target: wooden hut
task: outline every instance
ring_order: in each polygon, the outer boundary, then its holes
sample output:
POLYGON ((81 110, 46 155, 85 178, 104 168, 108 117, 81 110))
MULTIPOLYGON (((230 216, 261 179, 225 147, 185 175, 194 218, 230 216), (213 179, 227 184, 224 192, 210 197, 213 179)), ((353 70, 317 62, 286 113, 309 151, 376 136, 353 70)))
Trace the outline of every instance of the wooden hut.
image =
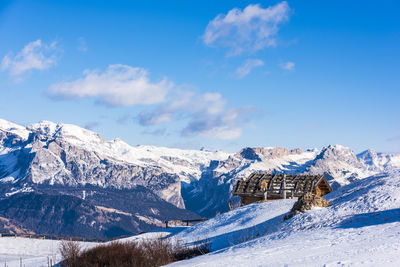
POLYGON ((232 195, 240 196, 241 200, 241 205, 245 205, 262 200, 272 200, 299 197, 306 193, 310 192, 320 196, 322 196, 332 191, 331 187, 323 175, 294 175, 278 174, 256 173, 252 173, 247 179, 238 181, 232 195))

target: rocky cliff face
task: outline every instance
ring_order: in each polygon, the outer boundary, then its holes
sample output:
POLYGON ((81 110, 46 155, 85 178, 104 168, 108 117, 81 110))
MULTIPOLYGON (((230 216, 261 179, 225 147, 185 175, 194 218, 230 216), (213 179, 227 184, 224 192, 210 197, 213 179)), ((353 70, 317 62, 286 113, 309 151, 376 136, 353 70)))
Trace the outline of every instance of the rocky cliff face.
POLYGON ((350 149, 339 145, 326 147, 321 150, 315 149, 304 150, 268 147, 246 148, 234 154, 218 151, 183 150, 150 146, 131 146, 118 139, 106 141, 94 132, 72 125, 44 121, 26 128, 0 119, 0 200, 29 192, 48 195, 67 195, 82 199, 87 205, 102 206, 139 216, 144 224, 139 224, 138 228, 127 227, 128 231, 142 230, 149 226, 153 226, 168 217, 176 219, 195 215, 181 208, 188 209, 204 216, 213 216, 218 212, 226 211, 232 191, 237 181, 245 178, 253 171, 324 174, 334 188, 388 169, 400 167, 400 155, 387 155, 369 150, 357 155, 350 149), (159 207, 163 207, 170 212, 160 213, 159 207), (131 203, 141 202, 146 208, 131 203), (155 213, 145 211, 146 209, 155 211, 155 213))

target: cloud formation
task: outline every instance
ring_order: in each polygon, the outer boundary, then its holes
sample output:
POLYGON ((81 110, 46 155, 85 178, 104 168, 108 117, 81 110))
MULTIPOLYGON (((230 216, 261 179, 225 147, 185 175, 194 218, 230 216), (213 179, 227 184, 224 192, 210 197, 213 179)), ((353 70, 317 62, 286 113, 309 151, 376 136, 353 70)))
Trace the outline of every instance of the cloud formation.
POLYGON ((107 69, 103 72, 96 70, 86 70, 82 73, 84 77, 70 82, 62 82, 51 85, 46 92, 51 96, 55 96, 69 98, 96 98, 101 102, 111 106, 124 106, 147 105, 160 103, 165 101, 165 98, 168 92, 174 85, 165 78, 158 82, 154 82, 150 81, 148 73, 145 69, 119 64, 114 65, 109 65, 107 69))
POLYGON ((27 72, 33 70, 44 70, 49 68, 53 66, 57 63, 57 43, 55 42, 48 44, 43 43, 40 39, 29 43, 19 52, 14 56, 12 52, 8 54, 2 59, 1 66, 1 70, 8 71, 10 76, 14 76, 14 77, 22 75, 27 72))
POLYGON ((276 36, 279 29, 279 25, 288 20, 290 9, 287 1, 282 2, 264 9, 258 4, 251 4, 242 10, 238 8, 234 8, 226 14, 220 14, 210 21, 206 28, 203 38, 204 43, 210 46, 215 45, 229 48, 228 56, 238 55, 246 51, 252 52, 276 45, 276 36))
POLYGON ((293 62, 287 62, 280 64, 280 67, 285 70, 294 70, 295 66, 295 63, 293 62))
MULTIPOLYGON (((180 134, 184 137, 193 137, 198 136, 215 139, 234 139, 241 136, 244 119, 252 109, 243 107, 228 108, 226 100, 218 93, 196 93, 188 89, 174 87, 172 83, 165 78, 158 82, 151 82, 147 70, 124 65, 118 64, 109 66, 105 71, 91 70, 84 71, 83 77, 73 81, 54 84, 48 88, 47 93, 51 96, 66 98, 94 98, 109 106, 120 106, 129 107, 137 105, 151 106, 138 114, 134 119, 141 125, 147 128, 143 133, 155 135, 166 135, 167 131, 165 124, 172 122, 177 124, 173 127, 180 127, 180 134), (155 129, 154 126, 163 124, 162 128, 155 129)), ((125 115, 116 121, 122 124, 126 123, 132 117, 125 115)), ((89 129, 97 126, 96 124, 86 124, 89 129)))
POLYGON ((262 60, 258 59, 249 59, 245 61, 244 64, 236 69, 236 74, 238 78, 243 78, 249 74, 252 70, 252 69, 256 67, 263 66, 264 64, 264 62, 262 60))
POLYGON ((199 136, 214 139, 222 139, 226 140, 233 139, 240 137, 242 132, 241 125, 244 117, 248 114, 251 109, 242 107, 238 108, 227 108, 225 99, 218 93, 212 93, 196 94, 190 91, 180 92, 178 96, 174 97, 174 100, 165 105, 159 106, 155 109, 151 111, 146 111, 139 114, 138 118, 138 122, 143 126, 155 125, 170 122, 174 120, 183 120, 188 121, 186 125, 181 131, 181 135, 185 137, 190 137, 199 136))

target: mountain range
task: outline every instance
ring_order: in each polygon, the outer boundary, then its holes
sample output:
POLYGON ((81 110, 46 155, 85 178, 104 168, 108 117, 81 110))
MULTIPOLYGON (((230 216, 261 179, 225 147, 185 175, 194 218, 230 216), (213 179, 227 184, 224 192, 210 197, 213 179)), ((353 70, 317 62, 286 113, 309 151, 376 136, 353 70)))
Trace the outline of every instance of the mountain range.
POLYGON ((231 197, 231 193, 236 182, 255 171, 272 172, 324 174, 334 189, 380 172, 400 167, 400 154, 384 154, 369 150, 356 154, 350 148, 339 145, 330 145, 321 149, 291 149, 276 147, 243 148, 238 153, 229 153, 222 151, 190 150, 140 145, 132 146, 119 139, 105 141, 99 134, 74 125, 44 121, 25 127, 0 119, 0 230, 12 232, 29 232, 71 236, 100 237, 111 237, 134 234, 161 226, 166 219, 194 219, 202 217, 213 217, 216 213, 228 211, 228 202, 231 198, 237 204, 239 199, 231 197))

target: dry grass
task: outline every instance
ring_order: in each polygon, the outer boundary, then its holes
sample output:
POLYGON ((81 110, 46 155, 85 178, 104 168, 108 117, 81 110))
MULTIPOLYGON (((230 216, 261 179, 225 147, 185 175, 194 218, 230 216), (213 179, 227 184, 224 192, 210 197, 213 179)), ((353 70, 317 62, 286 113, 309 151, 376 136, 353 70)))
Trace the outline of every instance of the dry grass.
POLYGON ((190 248, 177 244, 173 244, 162 239, 152 239, 140 242, 114 242, 97 246, 93 248, 85 250, 80 249, 77 243, 69 241, 63 242, 60 249, 63 259, 61 266, 66 267, 76 267, 80 266, 93 267, 109 267, 113 266, 126 267, 135 267, 133 266, 148 267, 159 266, 205 254, 209 252, 208 244, 201 244, 190 248))

